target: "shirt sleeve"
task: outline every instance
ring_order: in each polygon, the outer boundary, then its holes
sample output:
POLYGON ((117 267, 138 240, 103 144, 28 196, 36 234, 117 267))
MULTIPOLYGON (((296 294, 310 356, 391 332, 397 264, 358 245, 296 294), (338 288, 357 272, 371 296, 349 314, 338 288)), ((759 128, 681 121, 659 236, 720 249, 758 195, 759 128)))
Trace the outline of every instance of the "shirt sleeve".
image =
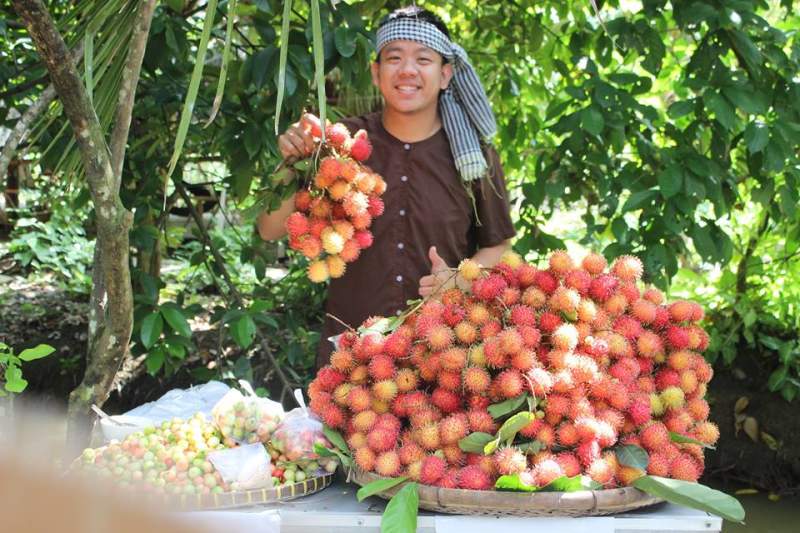
POLYGON ((504 241, 515 236, 515 230, 511 219, 509 203, 504 173, 496 150, 490 146, 485 149, 489 170, 489 176, 478 181, 473 188, 477 218, 475 225, 478 246, 482 248, 499 245, 504 241))

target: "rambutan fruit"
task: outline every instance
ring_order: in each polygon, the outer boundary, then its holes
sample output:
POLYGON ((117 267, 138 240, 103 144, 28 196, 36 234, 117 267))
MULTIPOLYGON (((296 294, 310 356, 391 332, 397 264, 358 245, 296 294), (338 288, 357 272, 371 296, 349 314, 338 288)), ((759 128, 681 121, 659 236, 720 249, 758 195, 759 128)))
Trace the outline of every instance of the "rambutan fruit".
POLYGON ((516 269, 516 277, 519 286, 523 291, 535 283, 535 276, 538 269, 534 266, 527 263, 521 263, 516 269))
POLYGON ((368 445, 374 452, 384 452, 395 448, 398 435, 397 433, 386 427, 379 427, 377 425, 367 433, 367 441, 368 445))
POLYGON ((468 355, 465 349, 458 347, 452 347, 440 352, 440 364, 441 368, 447 371, 452 371, 457 372, 462 370, 466 365, 468 355))
POLYGON ((551 333, 563 322, 560 316, 554 313, 547 311, 540 313, 539 320, 539 329, 543 332, 547 334, 551 333))
POLYGON ((461 407, 462 404, 461 397, 457 394, 451 391, 441 388, 436 388, 431 395, 431 402, 443 412, 446 413, 452 413, 458 411, 461 407))
POLYGON ((576 290, 561 286, 553 292, 548 301, 550 308, 554 311, 561 312, 567 314, 573 314, 576 312, 581 300, 580 294, 576 290))
POLYGON ((589 294, 596 302, 605 302, 614 295, 616 289, 619 283, 618 279, 612 275, 608 274, 602 274, 592 280, 589 290, 589 294))
POLYGON ((625 255, 617 258, 612 266, 611 271, 616 277, 625 282, 633 283, 641 279, 643 272, 643 266, 641 260, 635 256, 625 255))
POLYGON ((575 268, 574 262, 566 250, 555 250, 549 258, 549 263, 550 271, 556 275, 562 277, 575 268))
POLYGON ((360 432, 366 433, 373 428, 378 419, 378 414, 371 410, 364 410, 355 414, 352 418, 353 426, 360 432))
POLYGON ((629 357, 622 357, 609 368, 609 374, 617 379, 624 384, 629 384, 636 380, 640 372, 640 367, 635 358, 629 357))
POLYGON ((432 326, 426 337, 427 343, 431 349, 439 351, 444 350, 452 345, 454 338, 453 332, 451 328, 443 324, 432 326))
POLYGON ((455 337, 460 343, 467 345, 474 344, 478 338, 478 330, 470 321, 462 321, 455 325, 453 329, 455 337))
POLYGON ((686 369, 680 372, 680 387, 684 392, 686 396, 690 396, 697 390, 699 383, 697 375, 692 369, 686 369))
POLYGON ((361 249, 365 249, 370 247, 373 242, 373 236, 371 232, 367 230, 363 230, 355 232, 354 238, 358 244, 361 249))
POLYGON ((538 462, 532 472, 535 484, 540 488, 565 475, 561 465, 555 460, 549 459, 538 462))
POLYGON ((323 248, 327 254, 339 254, 342 250, 344 246, 345 240, 342 236, 331 227, 327 227, 322 232, 321 237, 323 248))
POLYGON ((421 426, 414 431, 416 441, 423 449, 431 451, 440 447, 440 440, 438 428, 438 424, 434 422, 421 426))
POLYGON ((654 359, 661 357, 664 353, 664 346, 661 337, 657 334, 650 331, 643 331, 636 341, 638 353, 643 357, 654 359))
POLYGON ((418 385, 418 378, 416 370, 412 368, 403 368, 398 370, 395 377, 395 382, 399 393, 414 391, 418 385))
POLYGON ((653 416, 659 416, 663 415, 666 409, 658 393, 651 393, 650 398, 651 412, 653 416))
POLYGON ((680 387, 672 386, 667 388, 660 392, 662 402, 667 409, 677 409, 682 408, 685 404, 685 395, 683 390, 680 387))
POLYGON ((616 464, 612 461, 605 457, 600 457, 590 463, 586 469, 586 474, 593 480, 602 485, 607 486, 613 483, 616 468, 616 464))
POLYGON ((467 412, 467 416, 470 432, 482 432, 492 434, 494 434, 497 429, 497 425, 488 411, 479 409, 473 409, 467 412))
POLYGON ((534 276, 534 285, 546 294, 550 294, 554 292, 558 286, 558 281, 552 272, 538 270, 534 276))
POLYGON ((398 390, 396 382, 390 379, 384 379, 373 384, 372 389, 373 397, 386 402, 392 401, 397 394, 398 390))
POLYGON ((578 332, 576 327, 573 324, 565 323, 558 326, 551 334, 551 342, 554 348, 567 351, 575 349, 578 343, 578 332))
POLYGON ((459 276, 463 279, 467 281, 473 281, 477 279, 481 274, 481 265, 471 259, 464 259, 459 264, 457 269, 459 276))
POLYGON ((327 281, 329 278, 329 273, 327 264, 325 260, 317 260, 310 263, 307 270, 307 275, 310 280, 315 283, 321 283, 327 281))
POLYGON ((311 203, 312 198, 310 192, 305 189, 301 189, 296 192, 294 198, 294 206, 297 211, 306 212, 309 210, 311 203))
POLYGON ((332 395, 334 401, 338 404, 343 406, 347 406, 349 393, 354 385, 350 383, 346 382, 338 386, 334 391, 332 395))
POLYGON ((419 461, 423 461, 426 456, 425 452, 415 441, 408 439, 404 439, 402 444, 397 451, 402 464, 407 465, 419 461))
POLYGON ((670 477, 681 480, 693 482, 696 482, 700 475, 700 469, 695 459, 688 454, 682 453, 671 462, 670 469, 670 477))
POLYGON ((439 430, 440 442, 443 444, 454 444, 467 435, 469 431, 469 424, 468 417, 463 413, 459 413, 448 416, 439 422, 439 430))
POLYGON ((668 429, 662 422, 654 421, 642 429, 639 435, 642 445, 649 451, 658 451, 664 448, 670 441, 670 437, 668 429))
POLYGON ((468 465, 460 469, 458 476, 458 486, 463 489, 478 490, 489 490, 494 486, 491 478, 479 465, 468 465))
POLYGON ((372 147, 366 136, 360 136, 362 137, 355 136, 347 146, 351 157, 357 161, 366 161, 370 156, 372 152, 372 147))
POLYGON ((294 212, 286 218, 285 227, 290 237, 296 237, 305 234, 309 231, 309 220, 302 212, 294 212))
POLYGON ((524 454, 518 449, 514 447, 502 447, 495 452, 493 456, 495 463, 497 472, 502 475, 508 475, 517 474, 525 470, 527 466, 527 460, 524 454))
POLYGON ((633 398, 632 399, 627 409, 628 414, 634 424, 639 425, 643 424, 649 421, 652 415, 651 406, 649 395, 640 395, 633 398))
POLYGON ((429 485, 435 485, 444 475, 447 468, 447 464, 445 460, 435 455, 429 455, 423 459, 419 478, 421 483, 429 485))
POLYGON ((514 305, 509 312, 509 321, 516 326, 536 326, 537 320, 535 311, 531 307, 524 305, 514 305))
POLYGON ((587 294, 591 285, 592 277, 588 272, 582 269, 573 269, 564 276, 564 284, 568 287, 575 290, 582 296, 587 294))
POLYGON ((349 131, 345 125, 341 123, 333 123, 327 125, 325 129, 325 134, 326 142, 339 151, 344 151, 347 145, 351 140, 349 131))
POLYGON ((535 309, 541 309, 547 302, 547 294, 538 288, 532 286, 525 289, 521 297, 521 303, 535 309))
POLYGON ((589 253, 583 259, 581 264, 584 270, 595 276, 600 274, 607 268, 607 262, 602 255, 595 253, 589 253))
POLYGON ((551 448, 555 441, 555 432, 553 426, 545 423, 539 429, 536 433, 535 439, 542 443, 545 448, 551 448))
POLYGON ((355 413, 369 409, 372 403, 372 397, 369 390, 361 386, 358 386, 351 389, 348 396, 349 406, 350 410, 355 413))
POLYGON ((310 214, 318 219, 327 219, 331 216, 332 210, 332 206, 331 202, 327 199, 323 197, 319 197, 312 199, 310 206, 310 214))
POLYGON ((651 451, 649 454, 649 459, 647 467, 647 474, 663 477, 668 477, 670 470, 670 462, 664 454, 658 451, 651 451))
POLYGON ((328 255, 325 259, 329 274, 332 279, 336 279, 342 277, 346 270, 346 264, 344 260, 338 255, 328 255))
POLYGON ((682 409, 678 409, 680 410, 668 411, 665 417, 661 418, 668 430, 675 433, 686 434, 688 433, 689 429, 694 423, 694 421, 689 413, 682 409))
POLYGON ((561 468, 564 476, 573 477, 580 474, 582 470, 580 463, 574 453, 565 451, 559 453, 555 456, 555 460, 561 468))
POLYGON ((480 367, 469 367, 464 371, 463 378, 463 385, 466 390, 473 393, 483 393, 488 389, 491 382, 491 377, 485 369, 480 367))
POLYGON ((641 323, 634 318, 626 315, 623 315, 616 318, 613 324, 614 331, 621 334, 630 340, 636 340, 644 331, 641 325, 641 323))
POLYGON ((715 445, 719 438, 720 432, 717 425, 708 421, 702 421, 695 425, 693 432, 696 439, 708 445, 715 445))
POLYGON ((462 382, 461 381, 461 373, 458 371, 441 370, 437 377, 437 383, 439 387, 456 392, 461 389, 462 382))
POLYGON ((396 368, 393 359, 386 355, 381 354, 373 356, 368 366, 369 374, 375 381, 393 379, 396 373, 396 368))
POLYGON ((480 328, 479 333, 480 337, 485 340, 498 335, 503 330, 503 326, 498 320, 490 319, 483 324, 480 328))
POLYGON ((539 367, 534 367, 525 373, 525 379, 532 393, 535 397, 542 398, 549 394, 552 389, 553 381, 551 374, 546 369, 539 367))
POLYGON ((445 324, 451 327, 455 327, 459 323, 460 323, 465 316, 465 310, 460 305, 454 304, 447 304, 442 314, 442 318, 445 324))
POLYGON ((631 486, 635 480, 645 475, 645 471, 631 466, 619 465, 615 475, 619 484, 623 486, 631 486))
POLYGON ((319 385, 322 390, 330 392, 340 385, 345 381, 346 377, 343 373, 330 366, 325 366, 318 371, 317 376, 315 380, 319 385))
POLYGON ((689 348, 701 352, 705 351, 707 348, 710 340, 708 334, 699 326, 693 324, 686 327, 689 340, 689 348))
POLYGON ((373 450, 366 446, 362 446, 362 447, 355 449, 354 458, 357 465, 363 471, 374 471, 377 456, 373 450))
POLYGON ((689 335, 687 329, 679 326, 669 326, 666 332, 666 337, 669 344, 674 350, 683 350, 689 347, 690 343, 689 335))
POLYGON ((522 392, 525 386, 521 373, 515 369, 508 369, 503 371, 495 377, 495 383, 499 394, 504 398, 510 399, 519 396, 522 392))
POLYGON ((600 446, 596 440, 590 440, 582 442, 576 449, 575 453, 582 464, 587 467, 600 457, 600 446))
POLYGON ((393 477, 398 475, 403 467, 397 451, 393 450, 389 450, 378 455, 375 461, 375 472, 380 475, 386 477, 393 477))
POLYGON ((537 360, 536 353, 532 350, 523 350, 515 354, 510 357, 510 366, 515 369, 524 372, 530 369, 535 365, 537 360))
POLYGON ((628 304, 628 300, 621 292, 616 292, 604 302, 603 308, 612 318, 622 314, 627 310, 628 304))
POLYGON ((570 448, 580 443, 581 437, 574 423, 568 422, 562 422, 556 430, 556 438, 559 445, 566 448, 570 448))
POLYGON ((710 408, 707 402, 702 398, 692 398, 687 402, 686 409, 695 421, 703 421, 707 419, 710 412, 710 408))

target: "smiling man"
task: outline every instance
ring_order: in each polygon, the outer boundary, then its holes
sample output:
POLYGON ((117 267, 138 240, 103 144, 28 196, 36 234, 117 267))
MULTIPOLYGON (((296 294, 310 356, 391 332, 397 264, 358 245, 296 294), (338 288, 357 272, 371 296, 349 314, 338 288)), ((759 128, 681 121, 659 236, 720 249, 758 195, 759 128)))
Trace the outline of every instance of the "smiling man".
MULTIPOLYGON (((371 67, 373 83, 380 89, 385 104, 380 112, 341 121, 353 132, 365 129, 374 148, 366 163, 386 179, 385 213, 373 221, 374 244, 349 266, 344 276, 330 281, 326 312, 355 327, 371 315, 389 316, 402 313, 408 300, 432 294, 451 276, 447 269, 470 257, 488 268, 498 262, 514 234, 502 168, 495 150, 488 144, 497 128, 486 94, 463 49, 451 41, 449 32, 439 16, 415 6, 392 11, 378 26, 376 44, 377 56, 371 67)), ((306 157, 315 143, 301 120, 278 139, 283 157, 306 157)), ((271 240, 284 236, 283 223, 294 208, 289 200, 277 211, 261 215, 258 228, 263 239, 271 240)), ((343 326, 329 317, 325 323, 317 363, 319 367, 327 362, 333 347, 326 339, 343 331, 343 326)))

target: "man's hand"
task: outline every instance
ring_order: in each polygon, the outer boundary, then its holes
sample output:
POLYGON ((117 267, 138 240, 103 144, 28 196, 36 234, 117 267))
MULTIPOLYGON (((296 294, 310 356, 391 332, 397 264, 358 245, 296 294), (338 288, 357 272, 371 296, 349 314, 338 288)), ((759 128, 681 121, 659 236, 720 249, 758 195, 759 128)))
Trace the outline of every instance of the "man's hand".
POLYGON ((315 146, 314 132, 319 130, 319 120, 316 116, 306 113, 299 121, 291 125, 284 134, 278 137, 278 146, 284 160, 292 158, 301 159, 306 157, 311 154, 315 146))
POLYGON ((439 290, 446 282, 449 286, 454 284, 453 280, 454 276, 446 262, 438 255, 435 245, 429 248, 429 257, 432 263, 430 275, 425 276, 420 279, 419 294, 423 297, 427 297, 439 290))

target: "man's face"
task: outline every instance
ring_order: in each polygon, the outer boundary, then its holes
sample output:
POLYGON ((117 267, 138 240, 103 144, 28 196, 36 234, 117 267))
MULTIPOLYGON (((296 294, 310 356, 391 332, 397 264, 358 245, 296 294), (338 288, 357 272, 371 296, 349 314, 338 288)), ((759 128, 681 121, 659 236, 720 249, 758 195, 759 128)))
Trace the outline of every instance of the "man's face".
POLYGON ((433 50, 417 42, 399 40, 388 43, 380 52, 380 62, 374 62, 371 67, 373 83, 381 92, 387 106, 398 112, 411 114, 426 110, 436 106, 440 90, 447 88, 452 76, 452 65, 444 63, 442 56, 433 50))

